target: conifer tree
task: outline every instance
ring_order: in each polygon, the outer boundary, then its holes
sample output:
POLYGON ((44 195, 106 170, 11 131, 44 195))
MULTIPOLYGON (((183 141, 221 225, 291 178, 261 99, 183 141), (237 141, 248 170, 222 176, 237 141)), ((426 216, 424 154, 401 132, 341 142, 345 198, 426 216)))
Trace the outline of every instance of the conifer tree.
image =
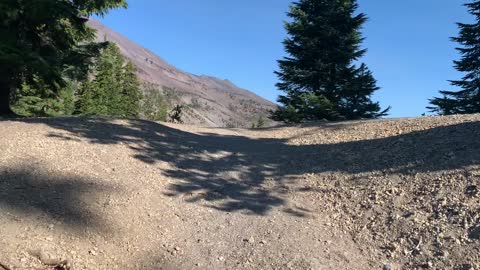
POLYGON ((276 86, 285 93, 277 100, 283 105, 271 116, 275 120, 298 122, 300 121, 325 119, 330 120, 340 120, 366 118, 376 118, 386 115, 388 109, 382 111, 379 104, 371 101, 370 97, 378 88, 372 74, 364 64, 357 68, 354 64, 365 54, 366 50, 361 48, 362 37, 359 31, 367 19, 364 13, 356 13, 358 5, 356 0, 300 0, 293 3, 288 14, 292 21, 284 24, 289 36, 284 42, 285 49, 289 56, 279 61, 279 71, 275 72, 281 81, 276 86))
POLYGON ((34 84, 34 80, 40 80, 55 93, 65 85, 65 75, 72 77, 84 76, 88 68, 89 61, 101 46, 92 42, 95 37, 94 30, 85 25, 91 14, 104 15, 109 9, 126 6, 125 0, 84 0, 80 1, 58 0, 27 1, 11 0, 1 0, 0 5, 0 114, 11 114, 10 105, 10 100, 13 90, 20 88, 23 83, 34 84), (72 67, 65 73, 65 67, 72 67))
POLYGON ((430 102, 433 106, 426 107, 432 111, 443 115, 480 113, 480 1, 476 1, 465 4, 469 11, 475 18, 475 24, 456 23, 460 29, 459 37, 453 37, 452 41, 456 42, 461 45, 457 50, 460 54, 462 58, 458 61, 454 61, 454 66, 456 70, 465 73, 464 77, 460 80, 450 80, 451 85, 462 89, 458 91, 439 91, 444 96, 431 99, 430 102))
POLYGON ((36 78, 35 80, 35 84, 22 83, 21 87, 15 91, 15 101, 12 105, 12 109, 18 116, 35 117, 42 117, 59 116, 72 115, 75 109, 74 105, 75 83, 71 81, 66 81, 66 85, 57 92, 51 91, 49 86, 43 83, 40 79, 36 78))
POLYGON ((121 103, 123 107, 122 111, 124 112, 124 117, 129 118, 135 118, 139 117, 140 109, 140 101, 142 97, 140 89, 140 83, 137 76, 136 67, 130 60, 126 65, 123 72, 122 89, 123 89, 122 93, 123 99, 122 103, 121 103))
POLYGON ((132 62, 125 64, 125 60, 121 53, 119 48, 113 43, 109 43, 98 58, 95 65, 94 79, 90 81, 85 82, 80 90, 77 104, 78 108, 77 113, 88 115, 104 116, 126 118, 134 118, 138 117, 139 111, 139 101, 141 97, 140 84, 136 74, 136 69, 132 62))
POLYGON ((386 111, 380 112, 381 110, 379 103, 375 102, 371 102, 370 97, 373 92, 380 89, 377 85, 372 73, 364 63, 362 63, 359 68, 352 68, 347 71, 352 73, 350 80, 345 83, 342 94, 343 96, 338 103, 338 111, 340 115, 346 119, 352 119, 365 118, 369 119, 373 118, 377 118, 386 114, 386 111))
POLYGON ((101 53, 95 64, 95 68, 92 81, 84 83, 81 89, 79 97, 79 110, 83 115, 89 115, 120 117, 121 111, 120 104, 121 100, 120 95, 122 74, 122 67, 124 63, 124 59, 120 54, 118 47, 110 42, 101 53))

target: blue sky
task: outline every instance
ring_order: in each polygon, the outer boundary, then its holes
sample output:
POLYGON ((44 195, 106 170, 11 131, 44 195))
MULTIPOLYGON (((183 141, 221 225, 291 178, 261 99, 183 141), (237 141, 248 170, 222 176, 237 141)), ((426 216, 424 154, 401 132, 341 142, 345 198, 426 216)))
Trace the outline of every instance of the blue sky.
MULTIPOLYGON (((277 69, 276 61, 284 56, 282 41, 286 36, 283 26, 290 0, 244 0, 240 1, 218 0, 129 0, 129 9, 113 11, 101 20, 105 24, 143 46, 148 48, 175 66, 191 73, 210 75, 229 80, 274 102, 279 93, 274 86, 278 79, 272 72, 277 69)), ((459 57, 454 49, 456 45, 450 41, 449 37, 457 35, 458 31, 455 22, 470 22, 472 19, 462 5, 466 0, 404 0, 400 1, 382 0, 359 0, 360 7, 359 11, 366 13, 371 20, 365 24, 363 32, 365 37, 364 47, 369 49, 363 60, 373 72, 381 89, 373 98, 381 102, 382 106, 392 105, 391 117, 417 116, 427 111, 428 99, 437 95, 440 89, 452 89, 447 80, 461 78, 460 74, 453 69, 451 62, 459 57)))

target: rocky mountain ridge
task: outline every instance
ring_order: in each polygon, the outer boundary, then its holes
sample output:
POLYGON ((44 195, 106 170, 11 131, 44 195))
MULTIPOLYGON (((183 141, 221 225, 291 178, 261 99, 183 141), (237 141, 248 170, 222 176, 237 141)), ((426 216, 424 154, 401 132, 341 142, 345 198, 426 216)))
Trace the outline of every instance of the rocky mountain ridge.
POLYGON ((267 115, 269 110, 275 109, 275 104, 247 90, 238 87, 229 81, 203 75, 196 75, 183 71, 168 63, 163 59, 151 51, 139 45, 94 19, 89 21, 89 25, 97 30, 98 41, 111 41, 118 45, 123 55, 137 66, 139 75, 142 80, 159 86, 159 89, 166 88, 173 89, 179 103, 186 106, 184 121, 189 124, 194 124, 213 127, 248 127, 256 118, 267 115))

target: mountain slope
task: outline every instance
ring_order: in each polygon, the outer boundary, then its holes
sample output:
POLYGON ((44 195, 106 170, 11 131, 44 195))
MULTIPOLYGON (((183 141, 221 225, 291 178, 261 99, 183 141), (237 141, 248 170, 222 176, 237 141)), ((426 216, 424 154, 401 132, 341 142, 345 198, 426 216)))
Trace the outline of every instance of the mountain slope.
POLYGON ((247 90, 239 88, 227 80, 222 80, 214 77, 194 75, 178 69, 147 49, 139 45, 95 20, 90 20, 89 25, 97 30, 98 40, 106 40, 114 42, 119 46, 123 55, 129 59, 137 66, 139 75, 143 81, 174 89, 179 103, 187 106, 184 118, 185 123, 219 127, 229 126, 234 127, 242 127, 249 126, 254 119, 260 115, 266 115, 267 111, 275 108, 274 104, 247 90))

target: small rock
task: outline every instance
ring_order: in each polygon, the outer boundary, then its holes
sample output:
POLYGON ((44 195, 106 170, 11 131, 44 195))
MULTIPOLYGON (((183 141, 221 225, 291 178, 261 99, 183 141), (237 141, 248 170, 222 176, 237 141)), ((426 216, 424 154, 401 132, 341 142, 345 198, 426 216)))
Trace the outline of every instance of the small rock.
POLYGON ((94 250, 90 250, 89 253, 90 254, 93 256, 97 256, 97 252, 94 250))
POLYGON ((458 268, 456 269, 465 270, 474 270, 474 267, 470 264, 464 264, 462 265, 458 268))
POLYGON ((176 251, 180 251, 180 248, 178 247, 174 247, 175 252, 176 251))
POLYGON ((466 193, 465 191, 466 195, 467 195, 471 197, 475 197, 478 193, 478 187, 475 185, 471 185, 466 188, 466 193))
POLYGON ((384 270, 393 270, 393 268, 391 264, 384 264, 383 269, 384 270))
POLYGON ((480 238, 480 225, 479 225, 473 229, 472 230, 469 234, 469 238, 473 240, 479 240, 480 238))
POLYGON ((247 239, 248 238, 243 239, 244 242, 253 243, 255 242, 255 240, 253 236, 251 237, 247 239))

